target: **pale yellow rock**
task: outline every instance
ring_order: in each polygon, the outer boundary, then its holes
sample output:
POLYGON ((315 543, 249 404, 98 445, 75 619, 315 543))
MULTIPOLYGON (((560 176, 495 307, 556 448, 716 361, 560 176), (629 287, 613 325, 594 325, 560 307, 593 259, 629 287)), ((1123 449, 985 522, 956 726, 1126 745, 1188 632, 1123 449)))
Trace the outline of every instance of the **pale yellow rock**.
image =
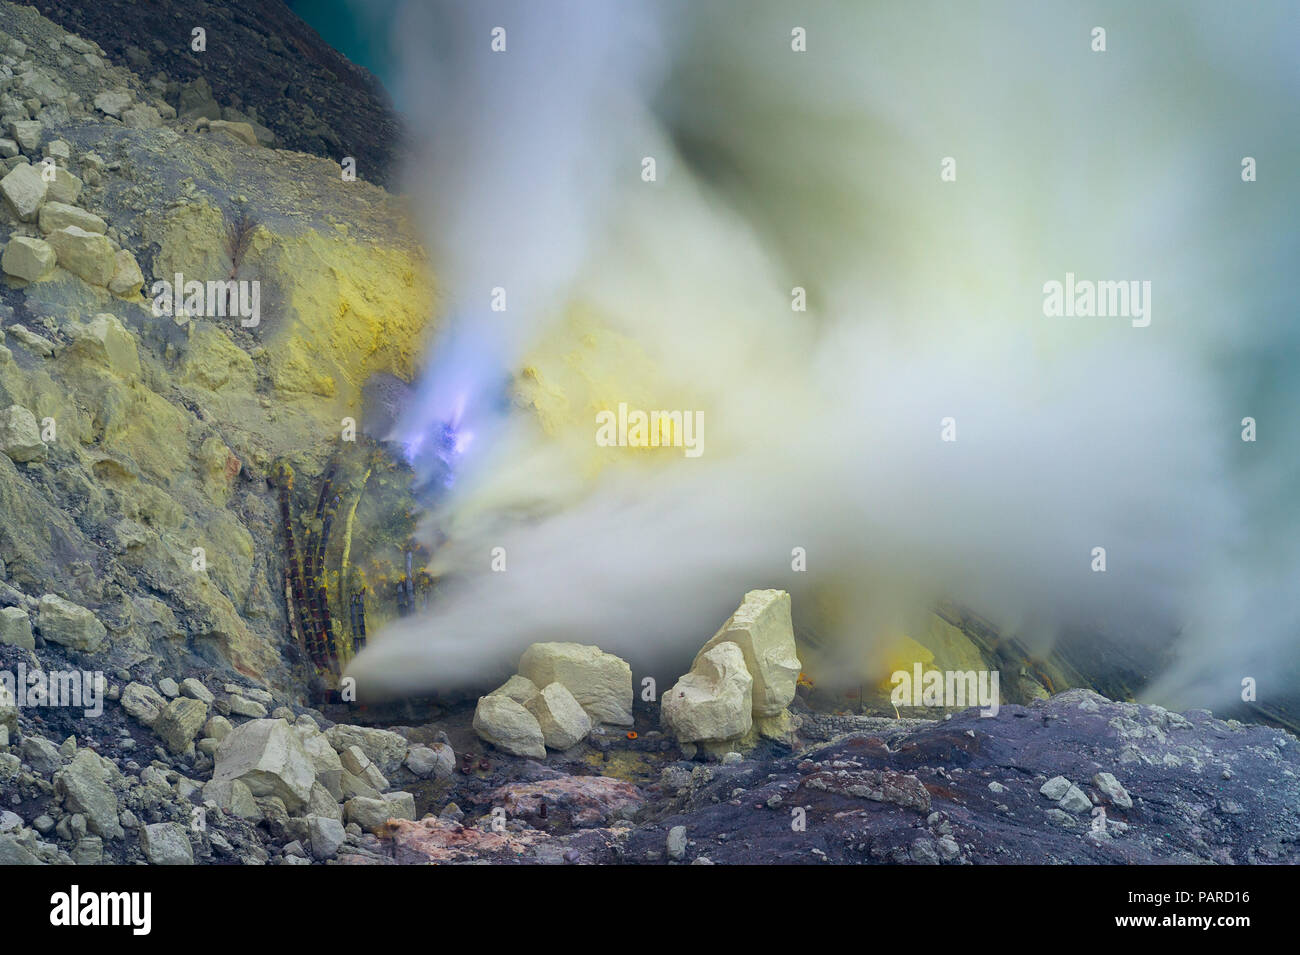
POLYGON ((46 239, 56 252, 60 266, 92 285, 107 286, 117 270, 116 251, 112 243, 106 236, 89 232, 74 225, 50 232, 46 239))
POLYGON ((791 601, 788 592, 777 590, 756 590, 748 592, 738 610, 702 648, 691 667, 693 671, 704 654, 725 641, 736 643, 744 654, 746 666, 753 678, 753 715, 758 717, 778 716, 794 698, 801 665, 796 651, 791 618, 791 601))
POLYGON ((70 328, 74 348, 111 370, 120 377, 128 380, 137 378, 141 371, 135 338, 112 313, 98 313, 87 324, 70 328))
POLYGON ((48 201, 41 206, 38 217, 39 226, 43 234, 71 226, 75 226, 92 233, 104 234, 108 226, 101 217, 79 207, 58 201, 48 201))
POLYGON ((501 693, 480 697, 473 720, 473 728, 481 739, 510 754, 544 759, 546 754, 544 737, 537 719, 522 705, 501 693))
POLYGON ((41 439, 39 426, 35 417, 30 410, 18 405, 12 405, 0 411, 0 451, 6 454, 16 463, 26 463, 45 460, 47 452, 46 444, 41 439))
POLYGON ((133 298, 139 295, 144 283, 144 276, 133 254, 127 250, 117 250, 115 258, 115 272, 107 287, 113 294, 123 298, 133 298))
POLYGON ((545 745, 551 749, 562 750, 569 749, 585 738, 592 728, 592 721, 583 708, 563 684, 556 682, 543 688, 524 706, 536 718, 543 734, 545 745))
POLYGON ((526 706, 539 692, 538 687, 530 680, 518 674, 510 676, 507 682, 493 691, 490 695, 499 694, 507 696, 519 703, 526 706))
POLYGON ((3 255, 0 259, 0 267, 5 273, 30 282, 38 281, 53 273, 57 263, 57 257, 53 248, 44 240, 23 236, 14 236, 6 245, 3 255))
POLYGON ((48 181, 48 200, 69 204, 75 203, 79 198, 83 185, 82 180, 62 167, 54 167, 53 176, 48 181))
POLYGON ((625 661, 594 646, 567 642, 544 642, 530 645, 521 657, 518 672, 541 688, 557 681, 569 690, 594 722, 618 725, 631 725, 633 697, 631 669, 625 661))
POLYGON ((15 216, 24 222, 36 221, 41 206, 47 198, 48 184, 42 177, 38 169, 29 164, 20 164, 0 180, 0 193, 15 216))
POLYGON ((664 728, 682 742, 722 741, 744 736, 750 732, 753 724, 752 678, 745 664, 745 656, 740 646, 733 642, 723 642, 713 646, 697 657, 691 671, 680 679, 661 699, 661 721, 664 728))
POLYGON ((208 127, 214 132, 223 132, 248 145, 255 147, 259 145, 255 132, 250 124, 242 122, 236 122, 221 120, 211 120, 208 127))

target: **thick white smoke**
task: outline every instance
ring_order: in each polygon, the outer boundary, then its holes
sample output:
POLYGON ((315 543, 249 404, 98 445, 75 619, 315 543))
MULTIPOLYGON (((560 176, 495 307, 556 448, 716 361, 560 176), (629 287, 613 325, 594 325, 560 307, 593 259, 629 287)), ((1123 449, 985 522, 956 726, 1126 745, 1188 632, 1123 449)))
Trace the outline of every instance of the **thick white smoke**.
POLYGON ((1235 14, 1218 4, 1115 6, 824 3, 808 8, 741 3, 679 4, 413 4, 398 24, 404 102, 426 104, 412 126, 422 159, 410 180, 424 212, 455 342, 434 355, 404 429, 417 436, 459 407, 475 437, 435 524, 449 535, 434 564, 457 581, 430 614, 382 632, 350 669, 365 695, 489 685, 535 639, 599 643, 666 685, 751 587, 792 589, 797 615, 859 663, 938 600, 953 599, 1040 646, 1071 630, 1122 645, 1178 633, 1177 652, 1153 690, 1163 701, 1221 705, 1248 675, 1276 695, 1267 678, 1296 665, 1296 534, 1286 479, 1297 476, 1285 360, 1298 338, 1279 265, 1295 255, 1285 211, 1297 195, 1295 125, 1277 121, 1298 90, 1293 15, 1282 3, 1235 14), (703 455, 595 447, 595 412, 620 401, 644 409, 703 411, 703 455), (1121 317, 1045 317, 1042 287, 1073 272, 1080 280, 1150 281, 1149 326, 1121 317), (506 376, 517 376, 516 405, 503 414, 491 398, 506 376), (1242 182, 1241 157, 1257 157, 1260 181, 1242 182), (1239 440, 1244 416, 1259 421, 1258 442, 1239 440), (806 549, 807 572, 791 572, 792 548, 806 549), (1092 571, 1094 546, 1106 548, 1107 573, 1092 571), (1106 28, 1106 52, 1091 50, 1093 27, 1106 28), (791 309, 793 287, 806 289, 808 311, 791 309), (509 295, 505 312, 488 307, 494 287, 509 295), (793 28, 806 29, 807 52, 791 50, 793 28), (505 27, 506 51, 492 52, 491 30, 505 27), (942 419, 955 420, 956 441, 941 441, 942 419), (656 181, 643 179, 643 157, 656 159, 656 181), (956 181, 940 179, 946 156, 955 160, 956 181), (493 548, 504 548, 505 572, 492 570, 493 548))

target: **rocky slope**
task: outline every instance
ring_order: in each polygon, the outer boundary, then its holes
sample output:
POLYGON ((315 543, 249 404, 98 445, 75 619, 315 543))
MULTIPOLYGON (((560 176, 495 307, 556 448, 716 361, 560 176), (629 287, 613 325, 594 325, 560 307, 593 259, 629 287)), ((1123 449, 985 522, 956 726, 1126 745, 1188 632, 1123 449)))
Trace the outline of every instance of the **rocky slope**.
POLYGON ((132 68, 182 119, 193 122, 202 117, 255 123, 270 140, 284 147, 339 161, 345 156, 356 157, 358 177, 384 185, 392 180, 400 147, 400 128, 381 85, 373 76, 335 51, 281 0, 243 0, 239 4, 169 0, 160 18, 157 5, 119 0, 89 4, 68 0, 33 0, 30 5, 71 33, 97 43, 105 60, 132 68), (206 50, 192 50, 192 30, 200 26, 206 31, 206 50))

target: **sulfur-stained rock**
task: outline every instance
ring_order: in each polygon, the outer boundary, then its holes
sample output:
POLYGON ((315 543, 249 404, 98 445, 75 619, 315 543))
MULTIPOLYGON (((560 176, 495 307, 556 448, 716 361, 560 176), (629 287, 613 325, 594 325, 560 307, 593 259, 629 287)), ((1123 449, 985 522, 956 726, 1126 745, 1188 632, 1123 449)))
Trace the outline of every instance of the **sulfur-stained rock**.
POLYGON ((174 822, 163 822, 142 827, 140 835, 141 846, 150 864, 157 865, 194 865, 193 847, 185 826, 174 822))
POLYGON ((406 757, 408 745, 404 737, 394 732, 377 728, 338 724, 326 731, 325 736, 336 751, 340 753, 354 745, 360 748, 376 765, 382 774, 389 776, 396 772, 406 757))
POLYGON ((52 178, 48 179, 47 201, 53 201, 68 204, 74 204, 79 199, 83 186, 82 180, 63 167, 54 167, 52 178))
POLYGON ((631 726, 633 697, 631 668, 625 661, 594 646, 567 642, 535 643, 528 647, 521 658, 518 672, 540 688, 558 681, 566 687, 595 723, 631 726))
POLYGON ((35 417, 29 410, 18 405, 12 405, 0 412, 0 449, 18 464, 45 460, 47 448, 40 435, 40 431, 35 417))
POLYGON ((3 256, 0 256, 0 268, 7 274, 29 282, 38 281, 49 276, 54 270, 57 264, 57 257, 52 247, 44 240, 23 236, 13 236, 6 245, 3 256))
POLYGON ((796 652, 791 616, 791 601, 788 592, 777 590, 757 590, 748 592, 738 610, 700 650, 692 667, 711 649, 726 641, 737 644, 743 652, 745 665, 753 680, 753 716, 758 717, 778 716, 794 698, 801 665, 796 652))
POLYGON ((86 210, 67 203, 47 199, 40 209, 38 216, 39 227, 44 234, 71 226, 75 226, 92 233, 103 234, 107 231, 107 223, 100 217, 86 210))
POLYGON ((170 752, 180 754, 189 750, 207 718, 208 709, 207 705, 197 700, 182 697, 174 699, 167 703, 153 726, 154 731, 161 737, 170 752))
POLYGON ((137 345, 134 337, 111 312, 97 314, 86 324, 69 326, 68 330, 75 349, 110 369, 121 378, 129 380, 139 377, 140 369, 137 345))
POLYGON ((121 692, 120 703, 124 710, 135 719, 144 725, 152 727, 161 714, 166 702, 153 688, 138 682, 130 682, 121 692))
POLYGON ((49 233, 46 239, 56 252, 60 266, 92 285, 107 286, 117 270, 116 251, 112 243, 106 236, 90 232, 75 226, 68 226, 49 233))
POLYGON ((17 607, 2 607, 0 611, 0 643, 30 650, 36 649, 30 620, 26 611, 17 607))
POLYGON ((133 298, 139 294, 144 284, 144 277, 139 265, 132 253, 127 250, 118 250, 115 255, 116 268, 108 287, 114 295, 125 298, 133 298))
POLYGON ((681 742, 720 741, 742 736, 750 731, 752 724, 752 679, 746 667, 743 651, 734 642, 724 642, 716 645, 697 658, 691 672, 683 676, 663 697, 661 703, 661 720, 664 728, 681 742))
POLYGON ((525 705, 537 695, 539 691, 537 686, 530 680, 518 674, 514 674, 503 685, 494 690, 488 695, 499 694, 504 695, 523 705, 525 705))
POLYGON ((473 728, 480 738, 510 754, 544 759, 546 754, 544 737, 537 719, 523 706, 509 697, 502 695, 488 695, 479 699, 473 720, 473 728))
POLYGON ((545 745, 551 749, 566 750, 580 742, 591 730, 593 722, 578 702, 563 684, 556 682, 545 687, 526 704, 526 708, 537 720, 543 734, 545 745))
POLYGON ((101 648, 107 636, 106 628, 90 610, 52 594, 45 594, 40 600, 38 612, 38 625, 42 637, 46 640, 86 652, 94 652, 101 648))
POLYGON ((29 164, 21 164, 12 170, 0 180, 0 192, 13 214, 19 219, 26 222, 36 221, 41 207, 47 198, 48 184, 37 169, 29 164))
POLYGON ((201 788, 204 801, 211 800, 221 809, 232 813, 246 820, 255 821, 261 819, 261 811, 247 785, 240 780, 211 780, 201 788))
POLYGON ((107 781, 110 772, 100 757, 90 749, 80 749, 68 766, 55 774, 55 789, 63 798, 65 809, 85 816, 90 830, 105 839, 120 839, 124 834, 119 819, 119 811, 116 798, 107 781))

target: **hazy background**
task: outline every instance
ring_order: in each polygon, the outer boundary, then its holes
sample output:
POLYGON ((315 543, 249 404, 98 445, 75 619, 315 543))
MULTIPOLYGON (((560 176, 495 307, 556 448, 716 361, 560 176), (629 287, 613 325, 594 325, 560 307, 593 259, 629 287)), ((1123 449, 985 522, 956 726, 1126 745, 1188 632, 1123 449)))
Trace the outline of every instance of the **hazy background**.
POLYGON ((432 614, 380 633, 351 668, 364 695, 490 685, 534 639, 596 642, 668 686, 749 588, 791 588, 797 618, 867 668, 939 598, 961 602, 1036 647, 1074 632, 1124 648, 1178 634, 1176 656, 1147 693, 1166 704, 1223 706, 1254 676, 1263 702, 1295 693, 1300 677, 1296 588, 1298 560, 1295 277, 1300 13, 1288 3, 954 4, 575 3, 367 4, 356 18, 385 37, 381 73, 406 115, 418 158, 406 177, 433 249, 447 328, 396 438, 415 445, 450 417, 467 436, 453 489, 426 524, 448 585, 432 614), (623 401, 636 408, 704 411, 704 455, 595 447, 595 412, 623 401), (1116 318, 1044 318, 1042 285, 1071 273, 1089 280, 1150 280, 1151 326, 1116 318), (1259 182, 1241 182, 1241 157, 1257 158, 1259 182), (1091 572, 1092 547, 1106 547, 1108 573, 1091 572), (807 549, 807 573, 791 573, 791 548, 807 549), (1092 27, 1107 28, 1107 53, 1091 52, 1092 27), (1239 440, 1245 415, 1258 420, 1258 442, 1239 440), (956 419, 957 442, 940 442, 940 419, 956 419), (807 289, 808 311, 791 311, 791 287, 807 289), (807 29, 807 53, 791 52, 794 26, 807 29), (507 289, 507 311, 488 308, 494 286, 507 289), (507 52, 490 51, 495 26, 507 29, 507 52), (943 157, 956 158, 957 181, 940 181, 943 157), (506 572, 490 570, 492 548, 505 547, 506 572), (644 156, 656 158, 657 181, 642 181, 644 156))

